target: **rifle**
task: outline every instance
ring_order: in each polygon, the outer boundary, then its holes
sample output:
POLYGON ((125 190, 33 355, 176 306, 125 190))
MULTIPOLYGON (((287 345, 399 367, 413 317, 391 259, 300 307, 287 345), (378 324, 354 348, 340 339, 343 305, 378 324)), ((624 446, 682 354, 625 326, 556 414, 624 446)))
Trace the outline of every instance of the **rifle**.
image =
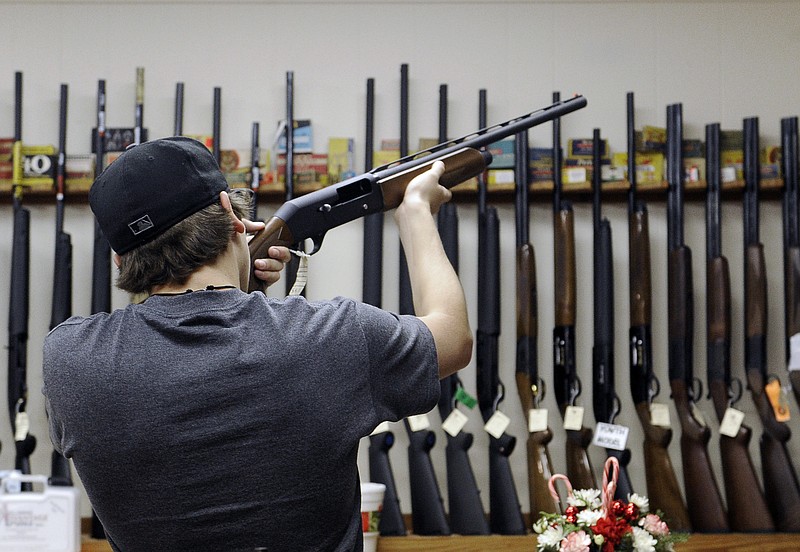
POLYGON ((728 262, 721 252, 721 220, 720 125, 715 123, 706 126, 707 197, 706 201, 707 257, 706 284, 707 320, 707 375, 709 390, 717 417, 721 424, 720 449, 729 520, 733 530, 747 532, 773 532, 775 528, 751 460, 748 446, 753 432, 749 427, 742 424, 735 435, 722 434, 722 423, 729 407, 733 407, 742 395, 741 381, 730 376, 731 320, 731 294, 728 262))
POLYGON ((786 337, 786 357, 790 381, 796 400, 800 405, 800 360, 795 351, 793 359, 793 350, 800 350, 800 287, 800 224, 798 220, 798 158, 798 117, 787 117, 781 119, 782 171, 784 182, 783 198, 784 262, 785 333, 786 337))
POLYGON ((515 147, 516 173, 515 177, 516 285, 517 337, 515 379, 522 409, 529 426, 527 445, 529 497, 531 515, 541 512, 557 513, 558 508, 548 490, 548 484, 553 471, 547 444, 552 440, 553 434, 549 427, 536 427, 531 425, 531 415, 539 409, 545 393, 545 386, 538 373, 538 348, 537 343, 538 331, 535 251, 529 241, 529 147, 527 130, 516 134, 515 147))
MULTIPOLYGON (((499 219, 495 207, 486 205, 486 179, 481 171, 478 181, 478 246, 484 257, 478 267, 478 322, 476 336, 477 395, 482 417, 487 424, 499 413, 498 406, 505 396, 505 387, 499 378, 498 353, 498 339, 500 332, 500 262, 499 219)), ((490 528, 493 534, 524 534, 526 531, 508 458, 516 445, 516 438, 503 430, 490 433, 489 457, 490 497, 490 528)), ((479 115, 482 126, 486 109, 486 91, 480 90, 479 115)))
MULTIPOLYGON (((420 535, 447 535, 451 533, 430 455, 430 451, 436 443, 436 434, 428 428, 427 418, 424 414, 421 418, 404 419, 404 424, 409 438, 408 457, 413 533, 420 535), (426 423, 418 427, 411 422, 421 420, 426 423)), ((399 295, 399 314, 414 314, 412 291, 404 251, 400 243, 401 256, 399 295)), ((401 114, 400 155, 406 155, 408 150, 408 67, 404 64, 401 68, 401 114)))
POLYGON ((777 419, 765 389, 769 381, 777 377, 767 375, 766 341, 767 329, 767 291, 766 270, 763 247, 759 239, 758 195, 760 183, 758 117, 743 119, 745 188, 743 201, 744 235, 745 366, 748 385, 752 398, 762 422, 763 428, 760 444, 765 493, 770 499, 768 504, 778 531, 800 531, 800 487, 785 445, 791 434, 788 426, 777 419))
MULTIPOLYGON (((13 149, 13 231, 9 312, 8 387, 8 405, 12 431, 15 441, 15 468, 25 474, 31 474, 30 457, 35 448, 36 440, 29 432, 29 419, 26 411, 27 399, 27 348, 29 311, 30 211, 22 206, 23 188, 23 159, 21 135, 22 113, 22 73, 18 71, 15 75, 15 129, 13 149)), ((23 490, 31 490, 29 483, 23 490)))
MULTIPOLYGON (((392 432, 379 426, 369 437, 369 446, 368 451, 370 480, 386 485, 383 502, 383 508, 379 524, 379 531, 382 536, 406 535, 406 528, 400 505, 388 451, 394 444, 395 438, 392 432)), ((383 239, 383 213, 379 211, 368 215, 364 219, 363 264, 363 301, 380 309, 382 302, 382 261, 383 239)), ((365 171, 369 172, 372 168, 373 160, 374 126, 374 79, 367 79, 366 106, 365 171)))
MULTIPOLYGON (((416 176, 427 170, 437 160, 442 160, 447 168, 439 181, 443 186, 451 187, 481 173, 490 161, 491 155, 477 149, 523 130, 584 107, 587 102, 584 96, 576 96, 570 99, 449 141, 398 160, 393 163, 375 168, 362 174, 288 201, 282 205, 266 223, 265 228, 257 233, 249 243, 251 258, 267 258, 268 248, 274 245, 288 246, 309 237, 315 244, 309 255, 319 250, 325 235, 331 229, 372 213, 393 209, 401 203, 406 186, 416 176)), ((251 269, 249 292, 263 288, 251 269)))
POLYGON ((637 183, 635 153, 635 131, 633 93, 629 92, 627 96, 627 140, 629 193, 628 198, 629 238, 630 335, 630 383, 633 402, 644 433, 644 456, 647 490, 652 509, 664 512, 670 527, 679 532, 691 530, 689 516, 669 454, 668 447, 672 438, 671 428, 654 424, 651 414, 651 404, 660 392, 660 383, 653 371, 653 345, 651 325, 652 315, 650 255, 648 212, 645 201, 636 197, 637 183))
POLYGON ((174 130, 173 132, 174 136, 180 136, 183 132, 183 122, 184 100, 184 83, 179 81, 176 85, 175 105, 174 124, 174 130))
MULTIPOLYGON (((66 165, 66 136, 67 114, 68 88, 67 84, 61 84, 60 91, 59 142, 58 159, 56 169, 56 222, 54 274, 50 331, 72 315, 72 247, 70 234, 64 232, 64 200, 66 165)), ((51 456, 51 476, 49 480, 49 485, 64 486, 73 486, 69 460, 54 449, 51 456)))
MULTIPOLYGON (((447 442, 445 453, 447 472, 447 480, 450 527, 453 533, 464 535, 487 535, 491 532, 483 508, 481 497, 471 465, 468 452, 473 443, 473 434, 460 430, 454 436, 451 431, 445 431, 447 442)), ((456 204, 449 202, 440 206, 438 217, 438 228, 445 252, 456 273, 459 269, 458 230, 458 217, 456 204)), ((459 400, 459 388, 463 388, 463 384, 457 372, 440 381, 441 392, 438 407, 441 419, 445 422, 456 411, 459 400)), ((447 84, 441 84, 440 92, 439 142, 447 141, 447 84)))
POLYGON ((144 67, 137 67, 136 72, 136 88, 135 113, 134 136, 134 144, 137 145, 146 139, 143 126, 144 92, 144 67))
POLYGON ((667 207, 668 229, 668 344, 669 376, 672 396, 680 421, 682 432, 680 439, 685 489, 690 517, 693 530, 699 532, 727 532, 729 527, 722 501, 707 451, 707 445, 710 438, 710 430, 696 412, 695 401, 702 396, 702 384, 693 374, 694 299, 692 281, 691 250, 685 245, 683 235, 683 200, 684 172, 682 156, 682 104, 672 104, 667 107, 667 173, 669 185, 667 207))
MULTIPOLYGON (((96 219, 95 222, 93 252, 93 260, 91 310, 92 314, 111 311, 111 251, 110 246, 96 219)), ((106 134, 106 107, 105 80, 98 80, 97 107, 97 120, 95 137, 95 178, 99 177, 103 170, 104 166, 105 138, 106 134)), ((91 537, 97 539, 105 539, 104 529, 94 510, 92 510, 92 516, 91 537)))
MULTIPOLYGON (((620 400, 614 389, 614 316, 612 232, 609 220, 601 216, 601 139, 600 130, 596 128, 593 132, 593 265, 593 285, 594 289, 593 306, 594 333, 593 358, 593 408, 596 421, 613 424, 620 410, 620 400)), ((626 468, 632 456, 629 449, 618 450, 606 447, 607 456, 617 458, 617 484, 614 498, 625 500, 634 491, 626 468)))
POLYGON ((260 187, 261 176, 259 163, 260 159, 259 126, 259 122, 253 122, 251 134, 251 165, 250 188, 253 192, 251 215, 252 220, 258 220, 257 210, 258 198, 258 191, 260 187))
MULTIPOLYGON (((567 409, 576 405, 576 400, 581 392, 581 383, 577 373, 575 356, 576 352, 575 324, 576 320, 576 273, 574 227, 574 213, 571 203, 562 199, 560 119, 553 118, 553 164, 554 186, 553 204, 554 214, 554 276, 555 324, 553 332, 554 380, 556 398, 562 418, 566 419, 567 409)), ((579 429, 566 429, 567 436, 566 447, 567 475, 575 488, 598 488, 591 466, 587 450, 592 438, 592 430, 582 425, 579 429)), ((553 102, 559 102, 560 92, 553 92, 553 102)))

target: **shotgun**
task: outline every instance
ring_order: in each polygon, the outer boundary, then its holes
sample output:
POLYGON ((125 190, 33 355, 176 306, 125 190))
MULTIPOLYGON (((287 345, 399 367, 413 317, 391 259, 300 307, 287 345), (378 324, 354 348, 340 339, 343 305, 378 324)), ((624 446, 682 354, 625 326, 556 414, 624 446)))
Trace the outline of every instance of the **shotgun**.
POLYGON ((707 445, 710 438, 710 430, 700 416, 695 403, 702 395, 702 384, 693 374, 694 300, 692 280, 691 250, 684 244, 683 225, 683 204, 684 172, 682 154, 682 104, 667 105, 667 160, 668 192, 667 209, 668 231, 668 352, 670 385, 682 432, 680 439, 685 490, 692 528, 698 532, 727 532, 729 528, 727 518, 708 454, 707 445))
POLYGON ((250 188, 253 192, 252 206, 251 211, 251 219, 255 221, 258 220, 258 191, 260 187, 261 178, 260 165, 259 166, 260 157, 259 122, 253 122, 251 133, 251 161, 250 188))
MULTIPOLYGON (((405 522, 401 510, 396 486, 388 452, 394 444, 395 440, 394 434, 388 429, 388 424, 381 425, 370 435, 368 452, 370 480, 386 486, 383 503, 383 508, 378 528, 381 536, 397 536, 406 534, 405 522)), ((383 241, 383 213, 379 211, 368 215, 364 219, 363 258, 363 301, 380 309, 382 302, 382 263, 383 241)), ((374 79, 367 79, 366 105, 365 171, 370 172, 373 162, 374 124, 374 79)))
MULTIPOLYGON (((409 438, 408 457, 413 533, 420 535, 447 535, 451 533, 439 487, 431 459, 430 452, 436 442, 436 434, 428 428, 427 415, 403 420, 409 438), (411 423, 416 420, 427 422, 418 427, 411 423)), ((414 315, 412 291, 403 247, 400 243, 400 259, 399 314, 414 315)), ((400 156, 408 154, 408 66, 404 64, 401 68, 401 106, 400 156)))
POLYGON ((136 89, 135 112, 134 135, 134 144, 137 145, 146 140, 146 133, 143 126, 144 94, 144 67, 137 67, 136 72, 136 89))
MULTIPOLYGON (((18 71, 15 75, 15 131, 14 135, 12 180, 13 190, 13 227, 9 313, 8 380, 8 397, 9 417, 15 442, 15 468, 25 474, 31 474, 30 457, 35 448, 36 438, 28 432, 30 424, 26 409, 28 392, 27 381, 27 350, 29 307, 30 230, 30 212, 22 205, 23 191, 23 158, 21 133, 22 119, 22 73, 18 71)), ((23 488, 30 491, 30 484, 23 488)))
POLYGON ((672 438, 672 431, 668 426, 656 425, 651 414, 651 407, 660 390, 660 383, 653 370, 652 309, 649 226, 646 202, 637 197, 637 183, 635 153, 634 95, 630 91, 627 95, 627 142, 629 191, 628 195, 629 239, 630 347, 629 351, 631 392, 637 414, 644 432, 643 446, 647 491, 652 510, 664 512, 670 527, 675 531, 684 532, 691 529, 688 513, 669 454, 668 447, 672 438))
POLYGON ((549 492, 548 484, 553 472, 552 463, 547 446, 554 436, 546 422, 537 424, 535 418, 545 394, 544 382, 538 372, 538 348, 537 344, 538 330, 538 302, 536 280, 535 251, 529 240, 530 211, 529 206, 529 186, 530 180, 528 131, 522 131, 515 136, 515 223, 516 245, 516 295, 517 333, 515 378, 523 414, 528 422, 527 452, 530 511, 533 516, 541 512, 558 513, 557 506, 549 492))
MULTIPOLYGON (((111 251, 110 246, 97 221, 95 220, 93 255, 91 313, 111 312, 111 251)), ((96 133, 94 133, 95 147, 95 178, 99 177, 104 168, 106 129, 106 103, 105 80, 98 80, 96 133)), ((97 539, 105 539, 105 530, 93 509, 92 511, 91 537, 97 539)))
POLYGON ((738 402, 742 394, 741 380, 731 377, 730 353, 731 341, 731 293, 728 261, 721 251, 721 184, 720 161, 720 124, 706 124, 707 197, 706 202, 706 248, 707 376, 709 391, 720 426, 720 452, 730 525, 734 531, 747 532, 767 532, 775 529, 750 456, 748 447, 753 432, 748 426, 741 424, 735 435, 722 434, 722 425, 726 412, 738 402))
MULTIPOLYGON (((593 280, 594 294, 593 298, 594 342, 592 354, 593 362, 593 409, 595 418, 598 423, 614 424, 616 416, 620 413, 620 400, 614 389, 614 307, 612 234, 609 220, 601 215, 601 137, 599 129, 594 129, 593 134, 593 259, 593 280)), ((607 457, 615 457, 618 461, 617 484, 614 497, 626 501, 633 490, 627 470, 631 457, 630 449, 606 448, 607 457)))
POLYGON ((763 426, 760 445, 765 494, 769 499, 768 503, 777 530, 791 532, 800 531, 800 487, 785 444, 790 437, 790 430, 787 424, 776 419, 775 412, 766 392, 765 386, 776 377, 767 375, 767 286, 764 250, 759 238, 759 216, 758 197, 760 181, 758 118, 750 117, 743 120, 745 189, 743 198, 744 234, 745 369, 749 389, 763 426))
MULTIPOLYGON (((457 432, 445 430, 447 443, 445 451, 450 529, 454 533, 464 535, 489 535, 490 531, 477 484, 472 468, 468 452, 473 443, 473 434, 461 430, 457 432)), ((459 269, 458 224, 457 206, 449 201, 441 206, 438 215, 438 228, 446 255, 457 273, 459 269)), ((457 416, 461 412, 456 412, 460 399, 459 389, 463 389, 463 384, 457 372, 440 381, 441 392, 438 407, 443 424, 453 415, 457 416)), ((447 84, 440 84, 439 143, 447 141, 447 84)))
MULTIPOLYGON (((54 274, 50 331, 72 315, 72 247, 70 234, 64 232, 64 216, 66 161, 66 138, 68 87, 65 83, 60 86, 59 144, 55 183, 56 187, 56 208, 54 274)), ((70 461, 54 449, 51 456, 51 474, 48 484, 58 486, 72 486, 70 461)))
POLYGON ((786 117, 781 120, 781 157, 784 186, 782 202, 784 239, 784 288, 785 312, 786 356, 790 382, 797 402, 800 404, 800 223, 798 219, 798 161, 798 117, 786 117))
POLYGON ((218 165, 221 165, 221 92, 221 87, 213 87, 213 101, 212 124, 212 141, 213 155, 216 160, 218 165))
MULTIPOLYGON (((295 199, 294 182, 294 107, 294 71, 286 71, 286 96, 285 100, 286 110, 285 139, 286 143, 285 166, 285 196, 287 203, 295 199)), ((300 268, 300 257, 293 254, 286 268, 286 291, 287 295, 291 294, 297 279, 300 268)), ((299 237, 295 242, 287 245, 294 251, 304 251, 304 238, 299 237)), ((304 283, 299 294, 304 295, 304 283)))
POLYGON ((176 85, 175 104, 174 115, 174 125, 173 136, 179 136, 183 134, 183 123, 184 101, 184 82, 177 82, 176 85))
MULTIPOLYGON (((499 220, 496 207, 486 205, 486 180, 481 170, 478 183, 478 248, 483 257, 478 269, 478 322, 476 334, 476 377, 478 402, 483 420, 487 425, 499 413, 498 406, 505 396, 505 387, 499 378, 498 353, 498 340, 500 332, 500 261, 499 220)), ((508 434, 504 428, 489 434, 490 529, 492 533, 507 535, 522 534, 526 531, 510 466, 509 458, 516 444, 516 437, 508 434)), ((479 118, 482 126, 486 110, 486 91, 481 89, 479 99, 479 118)))
MULTIPOLYGON (((581 392, 581 383, 577 373, 576 362, 576 272, 574 226, 574 213, 571 203, 562 199, 562 188, 560 119, 553 118, 553 164, 554 186, 553 202, 554 218, 554 294, 555 326, 553 332, 554 384, 557 403, 562 417, 566 420, 568 408, 576 406, 576 400, 581 392)), ((592 430, 582 425, 566 430, 567 437, 566 446, 567 475, 575 488, 598 488, 591 466, 587 449, 592 440, 592 430)), ((553 92, 553 100, 556 104, 560 101, 560 92, 553 92)))
MULTIPOLYGON (((437 160, 443 161, 446 168, 439 182, 444 186, 451 187, 483 172, 490 161, 491 155, 478 149, 518 132, 580 109, 588 103, 582 95, 566 100, 487 128, 481 129, 463 137, 443 143, 413 155, 402 158, 393 163, 375 168, 362 174, 286 202, 266 222, 265 228, 257 233, 248 244, 252 258, 266 258, 269 246, 278 245, 287 246, 308 238, 313 240, 314 246, 310 254, 318 251, 327 232, 333 228, 373 213, 393 209, 401 203, 406 186, 415 176, 424 172, 437 160)), ((262 285, 251 270, 249 291, 262 290, 262 285)))

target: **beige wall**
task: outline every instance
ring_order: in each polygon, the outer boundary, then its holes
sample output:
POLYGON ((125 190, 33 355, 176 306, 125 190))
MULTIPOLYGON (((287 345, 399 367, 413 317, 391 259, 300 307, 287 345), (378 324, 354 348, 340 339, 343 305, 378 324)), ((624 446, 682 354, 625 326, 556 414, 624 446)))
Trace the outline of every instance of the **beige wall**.
MULTIPOLYGON (((589 106, 563 120, 563 137, 587 137, 599 126, 615 152, 625 149, 625 93, 635 91, 637 125, 665 125, 666 104, 683 102, 686 138, 702 138, 705 123, 720 122, 727 129, 740 128, 744 117, 760 116, 762 144, 778 144, 780 117, 797 114, 800 107, 796 60, 800 3, 786 1, 650 2, 329 2, 0 2, 4 54, 0 60, 0 136, 13 135, 13 72, 24 71, 23 139, 30 144, 56 143, 59 83, 70 84, 68 152, 88 152, 90 131, 94 124, 97 79, 107 79, 108 126, 132 126, 135 67, 145 66, 145 124, 153 138, 171 134, 175 82, 186 82, 185 133, 211 133, 212 87, 222 86, 222 147, 248 148, 251 121, 262 122, 262 144, 270 142, 272 125, 284 115, 284 77, 289 69, 295 74, 295 117, 313 119, 316 151, 325 151, 328 136, 354 136, 362 168, 365 81, 376 78, 376 139, 395 138, 399 130, 399 66, 410 65, 410 140, 437 134, 438 84, 449 84, 451 136, 476 129, 478 88, 488 89, 490 123, 548 104, 553 90, 586 94, 589 106)), ((40 389, 41 344, 49 324, 52 271, 54 208, 49 205, 32 205, 32 289, 28 369, 33 430, 40 442, 31 462, 36 473, 47 473, 50 453, 40 389)), ((628 267, 625 205, 618 201, 603 207, 614 232, 617 385, 624 409, 618 421, 631 427, 630 446, 635 452, 630 468, 635 489, 645 493, 640 431, 628 390, 628 267)), ((323 299, 338 294, 361 296, 361 223, 331 231, 321 252, 312 261, 308 298, 323 299)), ((500 374, 509 391, 500 408, 513 419, 509 432, 523 439, 526 431, 515 388, 514 239, 512 204, 501 203, 503 303, 500 374)), ((592 240, 590 204, 576 204, 576 241, 578 264, 578 362, 585 389, 581 399, 591 422, 592 240)), ((537 256, 539 295, 539 361, 543 376, 551 383, 550 337, 553 325, 552 225, 549 198, 533 198, 531 237, 537 256)), ((762 239, 767 245, 770 308, 769 359, 773 371, 784 376, 782 265, 780 206, 776 199, 762 202, 762 239)), ((659 398, 668 402, 666 326, 666 204, 660 199, 651 202, 655 359, 664 390, 659 398)), ((724 204, 723 250, 731 262, 734 305, 733 364, 735 375, 743 376, 741 206, 731 199, 724 204)), ((704 205, 695 201, 686 206, 686 239, 694 254, 697 374, 705 380, 704 205)), ((66 224, 75 244, 74 313, 88 314, 93 220, 86 205, 69 205, 66 224)), ((461 204, 461 269, 472 321, 476 324, 476 205, 461 204)), ((392 220, 387 218, 384 258, 384 308, 397 307, 397 240, 392 220)), ((476 411, 466 428, 476 434, 471 461, 488 504, 487 439, 476 411)), ((398 443, 391 454, 404 511, 410 511, 404 429, 397 424, 398 443)), ((546 400, 556 437, 550 450, 557 471, 565 470, 562 432, 552 392, 546 400)), ((0 205, 0 265, 8 267, 11 250, 11 206, 0 205)), ((524 446, 511 457, 523 511, 529 510, 524 446)), ((5 415, 0 415, 1 469, 13 465, 12 438, 5 415)), ((436 412, 432 414, 440 442, 433 452, 440 484, 446 495, 443 438, 436 412)), ((710 453, 718 467, 716 424, 709 401, 699 405, 715 432, 710 453)), ((0 313, 8 312, 8 268, 0 269, 0 313)), ((531 131, 531 145, 549 146, 550 126, 531 131)), ((739 403, 758 436, 761 429, 748 396, 739 403)), ((670 453, 681 477, 677 430, 670 453)), ((461 376, 474 393, 475 362, 461 376)), ((599 472, 605 452, 592 448, 592 461, 599 472)), ((798 437, 788 443, 793 456, 800 454, 798 437)), ((755 465, 761 465, 755 438, 751 448, 755 465)), ((113 305, 123 307, 128 297, 117 293, 113 305)), ((368 474, 365 450, 361 454, 362 477, 368 474)), ((790 422, 797 435, 800 415, 790 422)), ((0 390, 7 372, 0 365, 0 390)))

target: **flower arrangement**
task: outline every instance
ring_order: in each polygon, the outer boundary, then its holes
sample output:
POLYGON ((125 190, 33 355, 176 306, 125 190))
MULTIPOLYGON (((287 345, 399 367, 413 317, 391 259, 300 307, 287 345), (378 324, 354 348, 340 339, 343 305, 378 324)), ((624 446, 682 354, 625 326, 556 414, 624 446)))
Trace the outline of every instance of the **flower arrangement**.
POLYGON ((537 552, 618 552, 622 551, 643 552, 656 552, 673 551, 673 543, 685 541, 688 535, 671 533, 667 525, 661 518, 660 512, 650 512, 648 498, 635 494, 628 495, 628 503, 613 499, 619 464, 615 457, 609 457, 605 465, 602 489, 573 490, 567 478, 560 474, 552 476, 549 483, 551 495, 560 503, 560 498, 555 489, 555 482, 560 479, 565 481, 568 491, 567 506, 563 514, 543 513, 532 528, 537 535, 537 552), (608 473, 613 467, 613 478, 608 482, 608 473))

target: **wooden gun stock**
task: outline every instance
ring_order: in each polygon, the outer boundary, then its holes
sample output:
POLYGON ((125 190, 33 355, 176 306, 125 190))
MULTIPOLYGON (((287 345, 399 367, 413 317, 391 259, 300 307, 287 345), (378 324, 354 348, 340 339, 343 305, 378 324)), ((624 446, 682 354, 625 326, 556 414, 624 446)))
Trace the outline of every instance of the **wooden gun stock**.
POLYGON ((636 410, 644 431, 644 455, 647 491, 652 511, 660 510, 665 513, 665 519, 672 530, 682 532, 692 530, 688 512, 682 496, 681 491, 668 451, 668 447, 672 439, 672 429, 653 425, 650 418, 649 405, 646 401, 635 404, 636 410))
POLYGON ((555 326, 574 326, 576 315, 576 271, 574 233, 574 213, 572 209, 562 209, 554 214, 554 272, 556 276, 554 284, 555 314, 555 326))
POLYGON ((580 430, 567 430, 566 452, 567 474, 574 488, 581 489, 597 488, 596 480, 590 464, 587 449, 591 443, 593 435, 592 430, 583 426, 580 430))

